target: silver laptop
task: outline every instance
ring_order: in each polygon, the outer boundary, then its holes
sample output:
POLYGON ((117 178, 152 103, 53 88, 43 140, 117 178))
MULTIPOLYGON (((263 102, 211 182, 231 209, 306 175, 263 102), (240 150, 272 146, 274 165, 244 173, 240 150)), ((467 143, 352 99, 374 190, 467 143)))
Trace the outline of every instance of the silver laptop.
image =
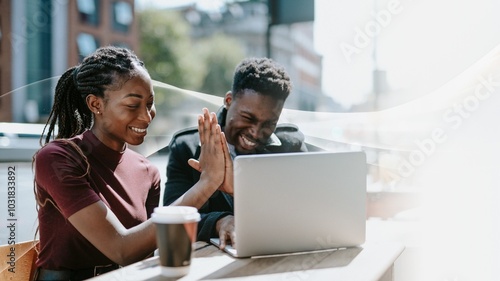
MULTIPOLYGON (((367 167, 365 153, 360 151, 354 152, 313 152, 238 156, 234 160, 234 206, 236 241, 235 247, 227 247, 225 251, 236 257, 249 257, 315 251, 356 246, 365 242, 366 210, 366 183, 367 167)), ((218 239, 212 239, 212 243, 219 245, 218 239)))

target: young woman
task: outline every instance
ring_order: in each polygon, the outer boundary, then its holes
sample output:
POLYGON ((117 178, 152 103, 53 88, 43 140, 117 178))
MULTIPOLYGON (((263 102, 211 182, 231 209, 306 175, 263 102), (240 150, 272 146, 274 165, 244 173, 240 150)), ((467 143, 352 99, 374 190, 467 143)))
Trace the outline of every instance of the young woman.
MULTIPOLYGON (((155 116, 154 93, 150 77, 143 63, 130 50, 114 47, 102 47, 84 59, 80 65, 70 68, 61 76, 56 87, 53 107, 46 126, 47 134, 44 145, 34 157, 35 185, 38 207, 40 243, 37 280, 82 280, 140 260, 152 254, 156 248, 155 225, 149 220, 154 208, 159 205, 160 187, 160 175, 158 170, 143 156, 129 149, 127 145, 138 145, 143 142, 150 124, 155 116)), ((216 171, 213 167, 224 165, 225 140, 214 116, 206 113, 200 117, 199 127, 208 135, 204 150, 211 155, 202 164, 203 173, 206 180, 214 183, 208 188, 194 188, 184 195, 182 204, 200 207, 223 181, 225 171, 216 171)))

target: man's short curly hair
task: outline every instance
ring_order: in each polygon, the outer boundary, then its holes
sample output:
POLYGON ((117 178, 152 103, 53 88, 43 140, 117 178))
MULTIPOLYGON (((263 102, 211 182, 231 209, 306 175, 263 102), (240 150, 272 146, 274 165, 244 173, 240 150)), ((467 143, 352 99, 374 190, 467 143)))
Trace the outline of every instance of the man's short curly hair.
POLYGON ((270 96, 279 100, 286 100, 291 91, 292 86, 289 76, 283 66, 268 58, 246 58, 238 64, 235 70, 233 80, 232 93, 235 98, 245 90, 252 90, 260 94, 270 96))

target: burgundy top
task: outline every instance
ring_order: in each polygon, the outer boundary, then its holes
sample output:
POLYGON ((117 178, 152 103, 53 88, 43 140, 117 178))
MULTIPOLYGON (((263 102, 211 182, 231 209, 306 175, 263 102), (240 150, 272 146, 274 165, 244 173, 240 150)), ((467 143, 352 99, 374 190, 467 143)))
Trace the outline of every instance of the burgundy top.
POLYGON ((40 237, 40 250, 37 266, 47 269, 80 269, 109 264, 113 262, 99 251, 72 226, 68 219, 72 215, 78 211, 100 200, 105 203, 127 229, 139 224, 149 218, 154 208, 158 206, 160 193, 160 178, 159 170, 144 157, 128 148, 121 152, 114 151, 99 141, 91 131, 87 131, 69 140, 79 147, 87 158, 90 168, 89 174, 84 176, 87 166, 84 160, 74 147, 67 142, 60 140, 55 140, 43 147, 37 154, 35 164, 35 176, 36 188, 41 204, 38 214, 40 237))

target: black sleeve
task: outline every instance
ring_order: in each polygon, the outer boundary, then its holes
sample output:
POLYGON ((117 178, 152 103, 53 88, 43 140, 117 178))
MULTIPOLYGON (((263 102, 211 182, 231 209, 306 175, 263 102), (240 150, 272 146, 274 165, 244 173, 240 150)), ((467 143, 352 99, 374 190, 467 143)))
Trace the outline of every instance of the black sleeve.
POLYGON ((176 200, 192 187, 199 179, 199 174, 197 178, 195 172, 189 165, 187 161, 195 156, 189 146, 184 143, 178 143, 175 139, 171 144, 167 167, 167 179, 165 185, 163 200, 163 205, 167 206, 176 200))
POLYGON ((226 212, 220 211, 222 212, 217 212, 201 213, 201 219, 198 225, 198 229, 197 238, 198 241, 204 241, 209 242, 210 238, 219 236, 216 230, 216 224, 218 220, 228 215, 232 215, 232 212, 226 212))
MULTIPOLYGON (((199 153, 198 141, 197 137, 187 136, 173 139, 170 145, 170 153, 167 166, 167 179, 165 186, 163 201, 163 205, 169 205, 175 201, 199 181, 200 173, 189 166, 187 162, 190 158, 198 159, 199 153)), ((232 215, 232 211, 222 197, 217 191, 199 210, 201 219, 198 225, 197 236, 198 241, 208 241, 212 237, 219 237, 216 228, 216 222, 221 218, 228 215, 232 215)))

